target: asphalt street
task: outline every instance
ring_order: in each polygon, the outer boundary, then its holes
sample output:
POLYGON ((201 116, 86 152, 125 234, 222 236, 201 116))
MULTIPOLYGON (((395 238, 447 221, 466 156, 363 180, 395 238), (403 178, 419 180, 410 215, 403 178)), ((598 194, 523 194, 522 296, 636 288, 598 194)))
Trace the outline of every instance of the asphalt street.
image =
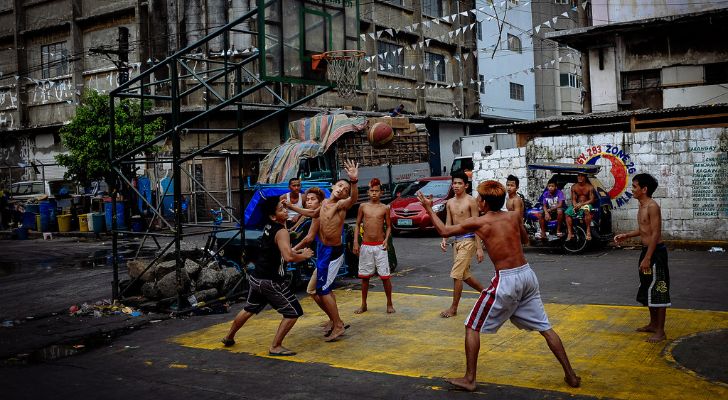
MULTIPOLYGON (((439 238, 422 236, 395 237, 399 266, 393 280, 395 314, 386 315, 380 281, 373 278, 368 312, 356 317, 353 312, 360 302, 359 280, 343 280, 336 292, 343 318, 353 326, 340 341, 325 344, 318 325, 325 318, 301 289, 298 293, 306 313, 289 334, 285 344, 300 353, 288 359, 268 357, 267 348, 280 317, 270 309, 255 317, 238 333, 236 346, 225 349, 217 342, 243 303, 233 304, 229 313, 173 319, 144 316, 147 321, 104 345, 64 358, 49 357, 39 362, 14 362, 6 356, 0 371, 3 398, 67 398, 290 399, 319 397, 342 398, 452 398, 519 399, 548 398, 682 399, 725 398, 728 394, 728 383, 724 371, 728 352, 722 342, 728 329, 728 298, 724 295, 728 279, 728 254, 678 250, 669 251, 672 306, 667 315, 667 341, 650 345, 633 329, 647 322, 647 310, 636 304, 638 248, 607 249, 576 256, 528 248, 527 257, 540 281, 542 297, 554 328, 561 336, 577 373, 583 377, 582 388, 572 389, 562 383, 560 367, 539 335, 518 330, 508 323, 496 335, 482 336, 477 393, 454 392, 441 378, 458 376, 464 372, 463 321, 478 295, 466 286, 458 316, 445 320, 437 315, 450 304, 452 285, 449 273, 452 254, 439 251, 439 238)), ((4 319, 19 319, 56 311, 74 303, 110 297, 111 271, 103 262, 109 243, 69 240, 10 242, 0 243, 0 316, 4 319)), ((0 328, 0 345, 23 351, 22 326, 0 328)), ((474 264, 474 275, 484 283, 493 275, 492 263, 474 264)))

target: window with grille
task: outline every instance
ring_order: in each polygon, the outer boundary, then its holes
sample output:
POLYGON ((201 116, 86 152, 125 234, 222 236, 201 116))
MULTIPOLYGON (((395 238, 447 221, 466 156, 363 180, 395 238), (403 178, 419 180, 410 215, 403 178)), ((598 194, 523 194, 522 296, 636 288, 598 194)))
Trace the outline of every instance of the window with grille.
POLYGON ((568 73, 560 73, 560 87, 568 87, 581 88, 581 78, 574 74, 568 73))
POLYGON ((478 21, 476 27, 477 25, 477 39, 479 40, 483 40, 483 32, 482 21, 478 21))
POLYGON ((521 42, 520 38, 514 35, 508 34, 507 37, 508 50, 514 51, 520 53, 522 52, 521 42))
POLYGON ((41 54, 42 76, 43 79, 47 79, 67 75, 69 72, 69 56, 65 41, 57 43, 41 46, 41 54))
POLYGON ((445 62, 445 59, 443 55, 429 52, 425 52, 425 56, 424 63, 425 69, 426 79, 437 81, 446 81, 445 62))
POLYGON ((443 4, 442 0, 422 0, 422 10, 423 14, 433 17, 443 17, 443 4))
POLYGON ((485 94, 485 82, 484 75, 479 75, 479 91, 481 94, 485 94))
POLYGON ((379 71, 391 73, 400 75, 404 75, 404 54, 402 46, 385 42, 378 42, 378 55, 377 60, 379 64, 379 71))
POLYGON ((524 86, 516 83, 511 82, 510 85, 510 98, 516 100, 524 101, 524 86))
POLYGON ((660 87, 661 80, 659 68, 652 70, 646 70, 636 71, 622 72, 622 90, 635 90, 660 87))

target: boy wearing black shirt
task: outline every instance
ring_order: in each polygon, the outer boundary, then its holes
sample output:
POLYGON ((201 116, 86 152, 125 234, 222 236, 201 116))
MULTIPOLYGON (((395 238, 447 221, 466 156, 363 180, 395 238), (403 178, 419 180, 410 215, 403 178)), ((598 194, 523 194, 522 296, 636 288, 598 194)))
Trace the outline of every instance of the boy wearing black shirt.
POLYGON ((288 215, 286 209, 278 198, 268 198, 263 205, 263 211, 271 221, 265 226, 261 241, 261 250, 258 261, 248 277, 250 286, 246 306, 236 316, 227 335, 221 341, 227 347, 235 344, 234 337, 236 333, 246 322, 249 318, 261 311, 269 304, 279 312, 283 317, 269 350, 269 354, 275 356, 291 356, 297 354, 282 346, 282 341, 298 319, 304 313, 296 297, 284 283, 285 263, 290 262, 301 262, 313 256, 313 251, 307 247, 295 253, 291 248, 290 237, 285 225, 288 215))

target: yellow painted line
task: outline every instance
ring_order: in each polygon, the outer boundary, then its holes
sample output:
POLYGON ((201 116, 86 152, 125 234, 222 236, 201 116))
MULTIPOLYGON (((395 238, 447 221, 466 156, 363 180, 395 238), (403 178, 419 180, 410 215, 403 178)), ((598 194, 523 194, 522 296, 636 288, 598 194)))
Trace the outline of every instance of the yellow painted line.
MULTIPOLYGON (((436 288, 425 286, 406 285, 407 288, 420 289, 438 291, 453 292, 454 290, 453 289, 437 288, 436 288)), ((469 290, 463 290, 462 293, 476 294, 480 295, 480 292, 469 290)))
POLYGON ((188 367, 188 365, 184 364, 179 364, 173 363, 169 365, 169 368, 176 369, 187 369, 188 367))
MULTIPOLYGON (((564 385, 562 371, 540 334, 519 330, 507 322, 496 335, 482 335, 477 382, 630 400, 728 399, 728 388, 711 382, 677 368, 662 354, 668 343, 652 344, 643 341, 648 335, 634 332, 635 327, 644 325, 648 318, 648 311, 643 307, 547 304, 546 308, 552 323, 564 342, 572 364, 583 380, 581 388, 573 389, 564 385)), ((326 317, 308 298, 302 302, 306 314, 297 322, 283 345, 299 353, 286 361, 306 363, 324 363, 334 367, 412 377, 454 377, 463 375, 465 363, 463 351, 464 333, 463 321, 475 299, 463 299, 459 316, 445 320, 437 315, 450 304, 451 297, 394 293, 395 314, 386 314, 384 294, 380 292, 369 292, 369 311, 360 315, 352 314, 360 302, 360 291, 337 290, 337 299, 344 321, 352 325, 343 339, 333 343, 324 343, 319 325, 326 317)), ((267 358, 268 347, 281 318, 275 311, 268 310, 252 318, 238 333, 235 347, 223 348, 219 341, 228 330, 230 324, 224 323, 176 337, 171 341, 187 347, 249 354, 267 358)), ((700 332, 718 329, 728 329, 728 312, 670 309, 667 313, 667 334, 671 340, 700 332)))

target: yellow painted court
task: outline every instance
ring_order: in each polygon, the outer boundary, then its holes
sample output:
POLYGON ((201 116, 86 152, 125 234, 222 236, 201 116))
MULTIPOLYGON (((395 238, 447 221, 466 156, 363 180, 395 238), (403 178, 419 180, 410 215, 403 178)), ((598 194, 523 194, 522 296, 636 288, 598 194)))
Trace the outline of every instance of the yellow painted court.
MULTIPOLYGON (((496 335, 482 335, 477 382, 563 392, 574 394, 625 399, 728 399, 728 385, 711 382, 676 365, 668 351, 664 351, 673 339, 700 332, 728 328, 728 312, 669 309, 666 330, 670 341, 657 344, 645 343, 646 334, 634 333, 635 327, 644 325, 648 317, 647 310, 643 307, 547 304, 546 309, 555 330, 561 336, 575 370, 582 378, 582 388, 571 389, 562 382, 563 372, 540 334, 518 330, 508 322, 496 335)), ((336 292, 342 319, 351 326, 344 338, 334 343, 324 343, 320 326, 325 316, 309 298, 301 302, 306 313, 298 322, 284 342, 285 346, 299 353, 295 357, 279 358, 288 362, 328 364, 333 367, 412 377, 434 378, 433 385, 442 385, 439 377, 454 377, 463 375, 465 364, 463 349, 464 333, 463 322, 474 302, 473 298, 462 298, 459 316, 448 319, 438 317, 439 312, 449 306, 451 298, 443 291, 433 295, 395 293, 394 302, 397 313, 389 315, 385 313, 383 293, 369 292, 369 311, 361 315, 352 314, 360 301, 360 291, 342 290, 336 292)), ((253 318, 238 332, 235 346, 225 349, 219 341, 229 329, 228 322, 170 339, 175 343, 192 348, 243 353, 268 358, 268 347, 281 317, 275 311, 267 310, 253 318)))

